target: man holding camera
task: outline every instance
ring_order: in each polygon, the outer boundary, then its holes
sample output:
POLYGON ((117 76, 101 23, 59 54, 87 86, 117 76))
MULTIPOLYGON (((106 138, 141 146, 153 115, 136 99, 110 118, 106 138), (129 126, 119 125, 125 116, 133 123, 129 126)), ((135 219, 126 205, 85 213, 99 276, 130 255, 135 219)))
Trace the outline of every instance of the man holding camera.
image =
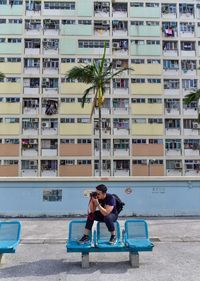
POLYGON ((92 228, 94 221, 106 222, 105 223, 109 231, 111 235, 109 242, 112 245, 116 244, 117 240, 116 241, 114 222, 118 219, 118 215, 116 207, 116 200, 111 194, 107 193, 107 188, 105 185, 101 184, 96 187, 96 192, 93 192, 90 194, 89 211, 85 228, 85 233, 81 239, 79 241, 80 244, 84 244, 89 242, 89 234, 92 228))

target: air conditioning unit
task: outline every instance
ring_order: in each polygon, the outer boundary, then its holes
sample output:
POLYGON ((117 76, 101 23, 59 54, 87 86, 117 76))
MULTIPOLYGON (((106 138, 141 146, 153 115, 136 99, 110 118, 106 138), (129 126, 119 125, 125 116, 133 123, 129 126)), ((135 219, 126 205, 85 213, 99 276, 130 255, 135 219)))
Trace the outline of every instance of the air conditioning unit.
POLYGON ((195 121, 192 125, 192 128, 195 129, 200 129, 200 124, 196 122, 195 121))
POLYGON ((112 48, 119 48, 119 43, 117 42, 113 42, 112 46, 114 47, 112 48))
POLYGON ((37 140, 35 139, 30 139, 29 142, 29 144, 37 144, 37 140))
POLYGON ((180 162, 176 162, 175 165, 175 169, 178 169, 182 168, 182 163, 180 162))

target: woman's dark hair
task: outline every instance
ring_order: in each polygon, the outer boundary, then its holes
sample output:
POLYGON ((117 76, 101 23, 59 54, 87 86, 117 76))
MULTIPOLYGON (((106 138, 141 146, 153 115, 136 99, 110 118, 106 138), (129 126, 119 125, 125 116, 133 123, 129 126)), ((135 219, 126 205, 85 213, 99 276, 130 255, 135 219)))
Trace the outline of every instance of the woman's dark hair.
POLYGON ((103 192, 101 193, 106 193, 107 191, 107 187, 103 184, 101 184, 96 187, 97 190, 103 192))

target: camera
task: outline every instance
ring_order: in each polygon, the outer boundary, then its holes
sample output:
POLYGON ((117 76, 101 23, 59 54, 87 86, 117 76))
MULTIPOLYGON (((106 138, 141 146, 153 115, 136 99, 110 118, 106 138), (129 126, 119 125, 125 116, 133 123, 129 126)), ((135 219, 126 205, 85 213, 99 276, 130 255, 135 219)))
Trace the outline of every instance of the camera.
POLYGON ((90 197, 96 198, 97 196, 97 192, 95 191, 90 193, 90 197))

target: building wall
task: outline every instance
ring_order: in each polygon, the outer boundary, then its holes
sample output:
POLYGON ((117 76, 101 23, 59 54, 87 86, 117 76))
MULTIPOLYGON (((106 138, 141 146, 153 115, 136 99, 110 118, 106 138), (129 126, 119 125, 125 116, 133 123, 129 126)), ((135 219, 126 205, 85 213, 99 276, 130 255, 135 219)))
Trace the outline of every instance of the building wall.
POLYGON ((200 29, 200 7, 198 1, 168 1, 156 0, 151 3, 144 1, 120 0, 110 1, 82 0, 62 1, 58 0, 42 1, 18 1, 11 6, 8 0, 0 3, 0 69, 6 76, 0 83, 0 169, 13 165, 17 170, 14 174, 22 177, 49 176, 53 177, 98 175, 99 157, 98 108, 94 108, 94 114, 90 117, 93 104, 94 93, 92 90, 83 109, 81 105, 83 93, 92 85, 66 79, 66 73, 74 66, 84 66, 100 59, 104 50, 104 42, 107 42, 106 55, 106 64, 112 61, 114 71, 118 71, 122 65, 133 68, 121 74, 107 86, 102 111, 102 176, 138 176, 142 175, 177 176, 200 176, 200 129, 197 123, 197 103, 186 107, 183 103, 184 96, 200 87, 199 71, 200 29), (12 148, 9 152, 7 145, 18 145, 18 153, 12 148), (74 171, 70 165, 77 167, 74 171))
POLYGON ((123 211, 120 215, 129 216, 179 216, 200 215, 200 207, 199 203, 200 189, 200 181, 191 177, 189 181, 187 178, 180 180, 180 178, 163 179, 160 177, 155 177, 151 180, 143 177, 143 179, 112 179, 108 181, 104 180, 100 181, 94 178, 84 178, 56 180, 57 179, 40 179, 32 180, 25 179, 21 180, 16 178, 12 180, 10 179, 0 180, 0 216, 40 216, 45 215, 49 216, 62 215, 86 215, 89 198, 85 195, 94 190, 97 185, 101 183, 106 184, 110 193, 116 193, 126 204, 123 211), (43 201, 43 191, 57 190, 62 190, 62 201, 43 201))

